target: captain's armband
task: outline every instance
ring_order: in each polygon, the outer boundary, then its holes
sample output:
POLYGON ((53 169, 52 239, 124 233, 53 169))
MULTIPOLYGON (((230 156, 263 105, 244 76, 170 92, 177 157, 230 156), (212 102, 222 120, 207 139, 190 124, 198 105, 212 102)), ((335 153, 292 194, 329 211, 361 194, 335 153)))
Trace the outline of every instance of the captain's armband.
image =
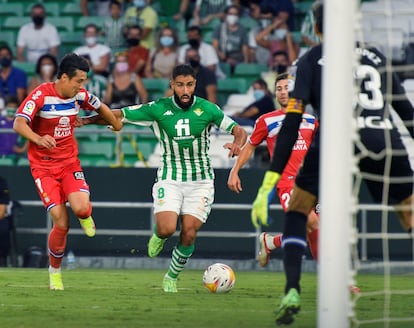
POLYGON ((286 111, 286 113, 296 113, 301 114, 304 112, 304 108, 303 101, 300 99, 290 98, 292 99, 289 99, 286 111))

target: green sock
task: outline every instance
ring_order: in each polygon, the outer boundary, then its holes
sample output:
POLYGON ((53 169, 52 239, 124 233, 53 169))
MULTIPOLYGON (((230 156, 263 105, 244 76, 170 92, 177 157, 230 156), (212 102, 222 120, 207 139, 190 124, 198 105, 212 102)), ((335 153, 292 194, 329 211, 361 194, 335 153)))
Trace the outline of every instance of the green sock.
POLYGON ((189 246, 185 246, 179 243, 173 250, 172 255, 171 261, 169 269, 167 273, 170 278, 177 279, 178 276, 183 269, 188 260, 191 256, 194 250, 194 244, 193 244, 189 246))

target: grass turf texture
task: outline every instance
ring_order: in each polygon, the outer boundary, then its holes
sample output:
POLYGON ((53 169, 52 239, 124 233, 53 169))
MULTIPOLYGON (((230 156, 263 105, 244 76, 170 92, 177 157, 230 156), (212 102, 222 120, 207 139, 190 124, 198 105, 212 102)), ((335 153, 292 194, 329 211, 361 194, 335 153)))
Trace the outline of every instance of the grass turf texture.
MULTIPOLYGON (((0 327, 131 327, 250 327, 274 327, 274 313, 282 296, 284 277, 282 273, 262 271, 249 272, 243 271, 236 272, 236 283, 234 289, 228 294, 210 294, 202 285, 202 271, 184 270, 180 277, 177 294, 166 294, 161 289, 161 282, 165 271, 157 270, 129 270, 79 269, 63 272, 65 291, 48 291, 48 269, 6 269, 0 270, 0 327)), ((366 320, 384 317, 384 296, 369 293, 381 289, 383 285, 383 278, 378 275, 360 275, 357 283, 367 295, 357 301, 356 318, 366 320)), ((317 279, 315 274, 303 274, 302 310, 292 327, 316 328, 316 285, 317 279)), ((392 323, 389 327, 414 327, 414 295, 392 295, 391 317, 411 316, 413 321, 392 323)), ((400 291, 410 289, 413 293, 414 279, 413 275, 397 275, 392 278, 391 288, 400 291)), ((376 322, 362 327, 384 327, 383 323, 376 322)))

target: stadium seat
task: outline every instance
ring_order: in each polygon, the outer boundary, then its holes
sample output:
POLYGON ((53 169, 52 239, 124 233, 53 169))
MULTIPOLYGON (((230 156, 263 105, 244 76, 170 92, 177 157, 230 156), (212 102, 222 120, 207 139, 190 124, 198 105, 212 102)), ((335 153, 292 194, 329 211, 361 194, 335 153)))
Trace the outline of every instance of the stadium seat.
MULTIPOLYGON (((43 0, 42 4, 44 7, 48 18, 53 17, 59 17, 60 15, 60 6, 58 2, 44 2, 43 0)), ((28 5, 30 6, 25 6, 24 15, 26 16, 30 16, 32 6, 28 5)))
POLYGON ((21 26, 32 21, 30 17, 19 16, 21 17, 11 17, 9 16, 5 18, 1 27, 2 31, 12 31, 16 33, 17 33, 21 26))
POLYGON ((230 94, 239 93, 237 94, 244 93, 245 93, 248 87, 248 85, 246 85, 246 80, 243 78, 228 78, 224 79, 219 79, 217 85, 217 98, 219 106, 223 106, 227 103, 227 99, 230 94))
POLYGON ((23 5, 20 3, 0 3, 0 19, 3 20, 3 18, 10 16, 23 16, 24 14, 23 9, 23 5))
POLYGON ((11 166, 15 165, 15 160, 14 158, 6 157, 0 157, 0 166, 11 166))
POLYGON ((29 80, 30 76, 31 77, 35 75, 35 71, 36 65, 35 63, 27 62, 20 62, 15 60, 14 62, 13 60, 13 66, 21 69, 25 72, 29 80))
POLYGON ((62 31, 70 32, 74 31, 74 22, 72 17, 48 17, 46 21, 53 25, 57 28, 59 32, 64 32, 62 31))
POLYGON ((169 80, 164 78, 143 78, 142 81, 149 95, 150 100, 155 100, 159 98, 164 96, 165 92, 169 89, 169 80))
POLYGON ((234 115, 234 114, 242 111, 248 104, 252 103, 256 100, 255 99, 251 93, 246 93, 248 94, 233 94, 229 95, 229 96, 226 103, 223 107, 223 111, 224 111, 226 115, 234 115))
POLYGON ((77 2, 71 2, 64 4, 64 5, 61 10, 61 16, 70 16, 74 18, 76 21, 79 17, 83 16, 81 8, 79 3, 77 2))
POLYGON ((96 142, 90 141, 86 141, 79 144, 79 154, 80 158, 92 159, 97 160, 110 160, 114 158, 115 151, 112 142, 101 142, 103 141, 96 142))
POLYGON ((228 77, 232 76, 231 75, 231 68, 230 64, 225 62, 219 61, 219 67, 224 74, 228 77))
POLYGON ((83 34, 78 31, 61 31, 63 32, 59 32, 59 33, 61 40, 62 45, 66 47, 67 49, 72 50, 81 45, 82 45, 82 35, 83 34))
POLYGON ((16 36, 14 32, 10 31, 0 31, 0 43, 5 43, 10 47, 12 47, 16 45, 16 36))
POLYGON ((76 25, 75 30, 77 31, 81 31, 83 32, 85 26, 86 26, 89 24, 95 24, 100 29, 102 29, 104 22, 106 18, 101 16, 81 16, 77 22, 76 25))

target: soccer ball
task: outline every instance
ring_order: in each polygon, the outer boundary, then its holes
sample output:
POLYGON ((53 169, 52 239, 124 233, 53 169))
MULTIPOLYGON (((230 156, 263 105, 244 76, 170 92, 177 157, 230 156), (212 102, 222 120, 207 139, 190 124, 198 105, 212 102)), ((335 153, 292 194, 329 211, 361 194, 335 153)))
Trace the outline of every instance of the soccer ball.
POLYGON ((229 292, 233 288, 235 281, 235 276, 234 272, 231 267, 225 264, 221 263, 216 263, 209 266, 205 271, 203 275, 203 285, 212 293, 225 293, 229 292))

